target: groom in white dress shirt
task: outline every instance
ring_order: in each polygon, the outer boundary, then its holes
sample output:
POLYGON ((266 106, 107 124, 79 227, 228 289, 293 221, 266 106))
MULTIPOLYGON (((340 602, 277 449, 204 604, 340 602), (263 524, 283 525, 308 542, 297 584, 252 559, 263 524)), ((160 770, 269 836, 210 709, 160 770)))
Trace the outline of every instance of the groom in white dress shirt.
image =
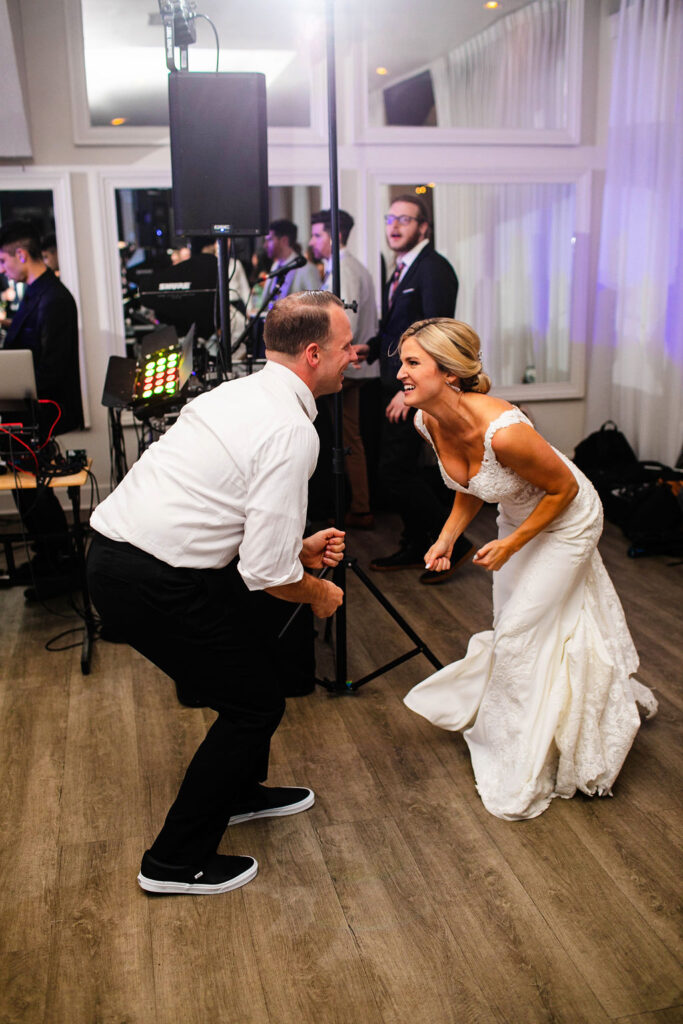
POLYGON ((349 322, 337 297, 318 291, 295 294, 277 302, 268 315, 265 330, 267 362, 262 372, 223 384, 186 405, 175 424, 146 451, 115 490, 96 508, 91 520, 94 535, 88 558, 88 581, 93 602, 105 625, 218 715, 190 763, 176 799, 156 840, 144 855, 138 881, 144 890, 157 893, 221 893, 244 884, 257 874, 254 858, 219 856, 216 851, 227 825, 255 818, 293 814, 312 806, 313 792, 304 787, 267 788, 261 785, 267 775, 270 740, 284 711, 278 642, 263 613, 265 601, 309 604, 317 617, 332 616, 344 596, 332 582, 304 571, 339 564, 343 550, 343 533, 331 527, 302 541, 306 518, 307 486, 318 456, 315 397, 341 390, 344 371, 356 359, 349 322))

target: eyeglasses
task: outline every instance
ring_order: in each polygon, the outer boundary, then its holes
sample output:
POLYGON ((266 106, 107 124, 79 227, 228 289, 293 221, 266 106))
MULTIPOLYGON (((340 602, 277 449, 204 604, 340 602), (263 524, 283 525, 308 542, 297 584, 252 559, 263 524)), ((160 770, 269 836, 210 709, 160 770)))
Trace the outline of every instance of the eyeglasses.
POLYGON ((386 225, 390 226, 396 222, 402 225, 407 225, 412 221, 421 221, 421 218, 415 216, 405 215, 396 215, 388 214, 384 216, 384 221, 386 225))

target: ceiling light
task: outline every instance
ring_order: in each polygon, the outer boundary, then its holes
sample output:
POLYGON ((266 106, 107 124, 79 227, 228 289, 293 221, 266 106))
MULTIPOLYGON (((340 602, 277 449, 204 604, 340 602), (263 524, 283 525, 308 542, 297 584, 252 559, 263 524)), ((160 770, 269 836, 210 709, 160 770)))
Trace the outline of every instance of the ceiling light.
POLYGON ((488 0, 483 6, 487 9, 495 9, 499 7, 499 3, 498 0, 488 0))
POLYGON ((376 74, 383 76, 388 74, 388 70, 386 67, 380 66, 375 69, 376 70, 376 74))
POLYGON ((109 122, 113 126, 120 126, 126 123, 127 118, 123 117, 115 117, 109 122))

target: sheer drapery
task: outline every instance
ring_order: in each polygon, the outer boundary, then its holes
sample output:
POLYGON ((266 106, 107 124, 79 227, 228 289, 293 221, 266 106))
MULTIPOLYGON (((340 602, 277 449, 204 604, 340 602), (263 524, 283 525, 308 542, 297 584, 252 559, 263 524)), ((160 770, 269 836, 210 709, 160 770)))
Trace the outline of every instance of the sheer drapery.
POLYGON ((679 0, 621 0, 613 73, 607 161, 593 339, 588 378, 587 429, 592 430, 608 417, 615 419, 641 457, 675 463, 683 438, 683 318, 681 307, 683 244, 683 3, 679 0))
POLYGON ((564 127, 566 120, 565 97, 567 70, 566 53, 567 31, 567 0, 537 0, 501 19, 488 28, 449 53, 451 125, 459 127, 502 129, 558 129, 564 127))
POLYGON ((518 184, 439 184, 434 191, 435 216, 439 248, 453 265, 461 282, 455 316, 473 325, 482 339, 485 367, 496 386, 515 385, 524 382, 558 382, 570 379, 570 319, 576 187, 569 183, 522 183, 518 184))

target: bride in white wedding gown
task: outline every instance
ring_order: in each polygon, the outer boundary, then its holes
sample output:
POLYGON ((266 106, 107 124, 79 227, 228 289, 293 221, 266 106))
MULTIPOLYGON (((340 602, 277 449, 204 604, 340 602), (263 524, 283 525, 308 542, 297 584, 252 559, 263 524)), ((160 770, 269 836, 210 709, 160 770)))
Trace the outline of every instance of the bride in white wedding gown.
POLYGON ((591 483, 566 457, 548 445, 518 408, 486 394, 491 385, 481 366, 478 335, 466 324, 441 317, 416 323, 401 337, 401 380, 406 404, 416 409, 415 426, 435 450, 445 484, 456 492, 453 508, 437 540, 424 556, 427 569, 448 570, 453 545, 485 502, 498 502, 498 538, 480 547, 473 563, 493 572, 493 629, 473 635, 464 658, 436 672, 411 690, 404 700, 407 706, 445 730, 462 730, 469 748, 478 792, 488 811, 511 821, 540 815, 555 796, 572 797, 578 789, 589 795, 609 795, 641 722, 636 701, 652 716, 658 707, 650 690, 631 678, 639 663, 620 602, 596 548, 604 522, 600 500, 591 483))

